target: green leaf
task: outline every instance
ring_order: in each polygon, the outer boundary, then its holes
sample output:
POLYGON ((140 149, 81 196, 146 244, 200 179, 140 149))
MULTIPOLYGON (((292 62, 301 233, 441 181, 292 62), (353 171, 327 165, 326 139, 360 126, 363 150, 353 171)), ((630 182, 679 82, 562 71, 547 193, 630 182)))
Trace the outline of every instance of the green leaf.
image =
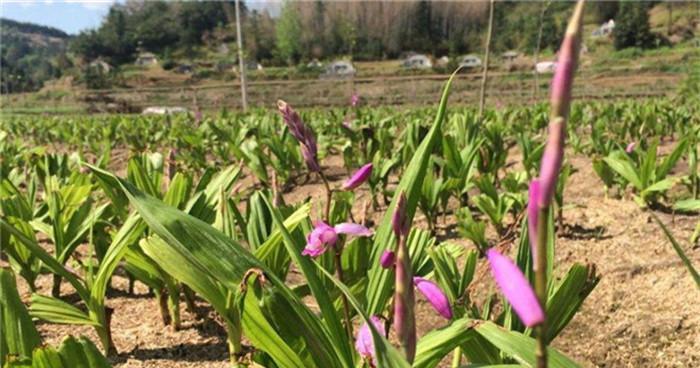
MULTIPOLYGON (((536 367, 536 359, 535 355, 536 341, 532 338, 518 332, 510 331, 506 330, 490 321, 483 321, 475 326, 475 330, 482 336, 505 354, 527 367, 536 367)), ((579 367, 579 365, 553 348, 547 347, 548 366, 552 368, 560 368, 579 367)))
POLYGON ((592 265, 585 266, 580 264, 574 264, 563 279, 553 291, 547 301, 547 325, 548 341, 553 341, 556 336, 562 331, 578 311, 586 298, 595 287, 599 281, 599 277, 595 274, 595 267, 592 265))
POLYGON ((678 201, 674 204, 673 209, 682 212, 687 212, 700 211, 700 199, 685 199, 687 200, 682 200, 678 201))
MULTIPOLYGON (((436 117, 430 130, 417 149, 394 192, 398 193, 405 192, 407 200, 407 218, 410 222, 413 218, 422 188, 422 184, 431 154, 440 137, 442 124, 445 118, 447 102, 452 82, 459 69, 451 75, 444 88, 436 117)), ((390 273, 380 266, 379 260, 383 251, 392 244, 393 234, 391 226, 391 219, 398 201, 398 195, 394 195, 376 232, 371 263, 372 267, 369 273, 369 284, 367 290, 368 312, 372 314, 380 313, 391 294, 391 284, 389 280, 390 273)))
POLYGON ((700 287, 700 275, 693 265, 689 258, 688 258, 680 244, 676 240, 674 236, 672 235, 668 229, 660 220, 654 213, 650 212, 650 214, 661 228, 664 233, 668 239, 671 243, 674 249, 686 267, 693 278, 699 289, 700 287))
POLYGON ((180 254, 193 267, 235 293, 238 289, 244 275, 251 269, 261 269, 290 307, 289 310, 300 323, 295 327, 304 338, 314 360, 320 366, 343 366, 334 353, 332 342, 323 326, 318 319, 291 290, 262 263, 238 243, 211 226, 152 197, 146 196, 128 183, 101 169, 92 167, 95 174, 102 176, 106 180, 117 182, 151 230, 161 238, 168 247, 172 248, 173 254, 180 254))
POLYGON ((612 155, 604 158, 604 160, 612 170, 616 172, 629 182, 638 190, 643 190, 644 186, 640 178, 637 174, 634 168, 628 158, 621 158, 612 155))
POLYGON ((301 255, 305 244, 295 241, 285 226, 278 211, 273 208, 266 197, 261 197, 272 216, 272 220, 283 237, 285 245, 290 256, 299 267, 304 275, 311 291, 318 304, 325 323, 331 335, 334 342, 333 346, 338 349, 337 353, 345 359, 346 365, 352 365, 352 355, 349 349, 349 345, 348 337, 342 325, 329 296, 316 272, 316 268, 311 258, 301 255))
POLYGON ((384 336, 380 335, 373 323, 370 322, 369 315, 362 310, 362 307, 349 289, 326 270, 316 264, 316 267, 330 280, 336 285, 347 298, 349 303, 351 304, 361 318, 363 322, 367 324, 371 332, 375 351, 376 366, 379 368, 409 368, 410 364, 405 359, 386 339, 384 336))
POLYGON ((23 233, 11 225, 2 218, 0 218, 0 229, 8 232, 24 245, 38 258, 39 258, 50 271, 61 276, 69 282, 80 296, 82 300, 89 300, 89 292, 76 276, 70 272, 61 264, 33 240, 29 238, 23 233))
POLYGON ((17 290, 15 278, 13 272, 9 269, 2 267, 0 273, 0 366, 4 366, 8 355, 18 356, 20 358, 31 358, 32 350, 41 344, 41 339, 24 305, 21 300, 17 290))
POLYGON ((686 151, 689 141, 686 137, 679 142, 674 149, 662 162, 658 167, 656 173, 656 179, 662 179, 666 177, 686 151))
POLYGON ((468 318, 463 318, 454 321, 449 325, 440 329, 431 331, 424 336, 418 341, 415 358, 412 368, 429 368, 436 367, 442 359, 456 348, 475 336, 476 332, 472 328, 474 321, 468 318))
POLYGON ((53 323, 65 324, 98 325, 98 323, 90 318, 88 314, 73 306, 59 299, 47 296, 37 294, 33 294, 31 298, 31 302, 29 310, 30 314, 34 317, 40 318, 53 323))

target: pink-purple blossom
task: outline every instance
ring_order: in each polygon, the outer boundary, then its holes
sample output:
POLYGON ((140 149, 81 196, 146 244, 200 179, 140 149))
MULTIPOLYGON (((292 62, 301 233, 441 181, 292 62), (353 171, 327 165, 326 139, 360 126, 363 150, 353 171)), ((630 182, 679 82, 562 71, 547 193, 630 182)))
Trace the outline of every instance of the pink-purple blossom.
POLYGON ((636 146, 636 142, 631 142, 626 146, 625 151, 625 152, 629 154, 633 152, 635 150, 636 146))
POLYGON ((486 255, 491 267, 492 274, 497 284, 508 301, 520 319, 526 326, 531 327, 539 324, 544 321, 544 312, 536 296, 534 291, 522 272, 508 257, 502 255, 494 249, 489 249, 486 255))
POLYGON ((328 246, 333 246, 337 242, 339 234, 344 234, 352 236, 360 236, 365 237, 370 236, 374 233, 369 229, 361 225, 352 223, 343 223, 331 226, 322 221, 316 222, 313 230, 307 237, 307 244, 301 254, 313 257, 317 257, 321 255, 327 250, 328 246))
POLYGON ((382 268, 389 268, 394 266, 395 259, 395 255, 394 251, 389 250, 385 250, 382 254, 380 258, 380 264, 382 268))
MULTIPOLYGON (((363 359, 370 361, 371 365, 375 355, 375 349, 371 331, 368 324, 364 323, 357 332, 355 346, 356 350, 363 359)), ((379 316, 371 316, 370 320, 380 335, 384 335, 386 334, 384 326, 379 316)))
POLYGON ((344 190, 352 190, 356 188, 369 179, 372 173, 373 167, 373 163, 368 163, 363 166, 359 169, 347 180, 343 183, 342 188, 344 190))
POLYGON ((413 281, 415 286, 425 297, 428 301, 439 314, 448 320, 452 318, 453 315, 450 303, 446 295, 438 285, 433 282, 421 277, 413 277, 413 281))
POLYGON ((296 138, 300 145, 302 156, 310 171, 315 172, 320 172, 320 164, 318 163, 317 152, 317 146, 315 136, 313 132, 301 119, 298 113, 294 110, 284 101, 278 100, 277 105, 285 123, 288 127, 291 134, 296 138))

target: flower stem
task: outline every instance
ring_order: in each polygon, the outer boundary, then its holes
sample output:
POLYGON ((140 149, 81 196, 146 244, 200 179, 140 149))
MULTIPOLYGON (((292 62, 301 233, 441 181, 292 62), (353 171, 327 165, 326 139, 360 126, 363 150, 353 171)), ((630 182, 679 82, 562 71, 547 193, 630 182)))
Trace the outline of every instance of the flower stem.
POLYGON ((330 218, 330 213, 332 198, 332 190, 327 179, 323 173, 324 172, 320 171, 319 174, 322 180, 325 187, 326 193, 326 200, 324 212, 324 221, 329 224, 330 218))
POLYGON ((548 207, 539 208, 537 227, 537 259, 535 260, 533 270, 535 274, 535 291, 545 317, 541 324, 536 329, 537 341, 536 352, 537 368, 547 368, 547 348, 546 311, 547 289, 547 249, 548 213, 549 215, 548 207))
MULTIPOLYGON (((323 182, 326 190, 326 200, 324 212, 324 220, 326 223, 330 223, 330 213, 332 197, 332 190, 327 179, 321 170, 319 174, 323 182)), ((346 331, 347 331, 349 340, 353 338, 352 325, 350 315, 350 307, 346 296, 341 292, 341 297, 345 322, 346 331)), ((342 246, 335 245, 334 260, 337 279, 342 283, 344 281, 341 258, 342 250, 342 246)))

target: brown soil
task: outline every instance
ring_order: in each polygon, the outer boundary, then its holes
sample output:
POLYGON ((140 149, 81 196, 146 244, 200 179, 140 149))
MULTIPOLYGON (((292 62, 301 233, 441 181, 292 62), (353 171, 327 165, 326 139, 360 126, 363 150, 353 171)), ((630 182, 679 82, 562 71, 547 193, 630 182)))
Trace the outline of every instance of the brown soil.
MULTIPOLYGON (((578 171, 570 178, 565 199, 565 229, 557 237, 557 274, 563 274, 573 262, 594 263, 602 279, 586 301, 581 311, 555 341, 554 346, 586 367, 685 367, 700 366, 700 293, 669 243, 647 213, 630 200, 606 198, 601 183, 593 172, 588 157, 569 158, 578 171)), ((120 354, 112 360, 116 367, 228 367, 224 332, 204 302, 199 305, 202 318, 186 311, 182 303, 182 327, 179 332, 163 326, 156 301, 142 284, 138 284, 134 295, 127 294, 127 280, 119 274, 112 279, 113 290, 106 303, 115 310, 112 325, 113 337, 120 354)), ((655 211, 680 241, 695 264, 700 266, 700 247, 692 248, 686 243, 699 217, 676 215, 655 211)), ((91 328, 38 323, 38 327, 46 343, 56 344, 68 334, 89 336, 94 342, 99 341, 91 328)), ((443 326, 446 322, 418 295, 418 328, 421 335, 431 329, 443 326)), ((311 196, 320 202, 321 182, 312 181, 284 195, 286 201, 295 202, 311 196)), ((338 157, 325 160, 336 186, 344 179, 345 172, 338 157)), ((479 295, 493 287, 484 263, 479 268, 479 295)), ((40 293, 49 294, 51 277, 42 276, 38 282, 40 293)), ((454 233, 439 229, 441 236, 469 247, 468 242, 456 238, 454 233)), ((360 209, 368 194, 360 189, 355 210, 360 209)), ((24 282, 20 280, 20 292, 27 301, 30 295, 24 282)), ((63 293, 70 298, 71 288, 64 284, 63 293)), ((424 227, 419 215, 415 222, 424 227)), ((441 366, 448 366, 449 356, 441 366)))

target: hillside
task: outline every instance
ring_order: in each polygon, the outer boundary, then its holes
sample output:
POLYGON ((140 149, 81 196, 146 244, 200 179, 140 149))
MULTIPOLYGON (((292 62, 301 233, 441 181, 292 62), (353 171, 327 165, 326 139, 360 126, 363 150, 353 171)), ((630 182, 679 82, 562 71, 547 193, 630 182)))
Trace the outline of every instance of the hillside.
POLYGON ((67 33, 55 28, 28 23, 19 22, 4 18, 0 18, 0 36, 2 43, 0 59, 2 78, 1 89, 3 93, 35 90, 41 87, 45 81, 60 77, 63 71, 72 66, 65 54, 70 37, 67 33))

